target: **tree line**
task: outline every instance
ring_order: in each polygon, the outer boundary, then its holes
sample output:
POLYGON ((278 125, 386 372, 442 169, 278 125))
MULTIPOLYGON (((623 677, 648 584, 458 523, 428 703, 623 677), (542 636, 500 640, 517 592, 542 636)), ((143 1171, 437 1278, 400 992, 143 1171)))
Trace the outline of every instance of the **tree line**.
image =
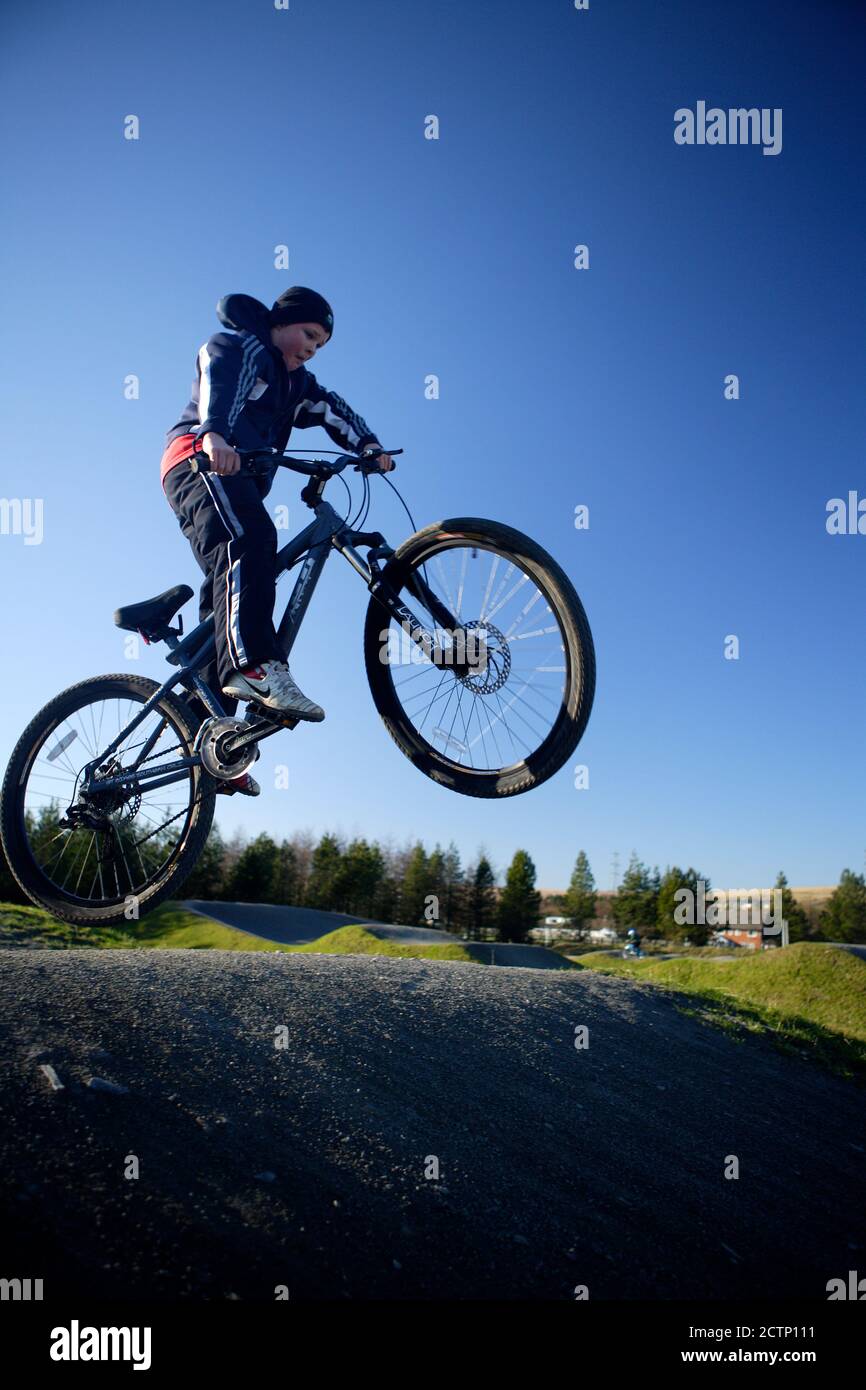
MULTIPOLYGON (((497 887, 495 870, 483 848, 465 868, 453 839, 444 850, 439 843, 429 852, 419 839, 400 848, 358 837, 349 840, 328 831, 317 840, 305 830, 278 841, 265 832, 248 841, 241 830, 226 841, 214 822, 201 857, 182 889, 184 898, 305 906, 390 923, 438 928, 471 940, 524 941, 539 923, 541 903, 533 860, 524 848, 516 851, 506 872, 503 887, 497 887)), ((714 926, 676 921, 677 891, 686 888, 696 896, 700 879, 708 896, 712 891, 709 879, 692 868, 648 869, 633 850, 620 884, 604 905, 606 916, 622 936, 633 926, 645 937, 705 944, 714 926)), ((793 897, 783 872, 776 879, 790 940, 866 941, 866 878, 847 869, 821 913, 805 910, 793 897)), ((549 900, 579 940, 599 923, 599 896, 587 854, 579 851, 566 892, 549 900)), ((28 824, 33 844, 57 842, 57 809, 44 807, 28 824)), ((25 903, 29 901, 19 888, 0 851, 0 901, 25 903)))
MULTIPOLYGON (((679 921, 677 911, 683 900, 680 890, 687 889, 697 900, 699 880, 707 897, 713 892, 709 878, 692 868, 668 867, 662 875, 657 865, 651 872, 633 850, 622 880, 609 900, 608 913, 620 935, 633 927, 645 938, 674 941, 687 939, 694 945, 706 944, 715 924, 679 921)), ((793 896, 784 872, 779 871, 774 887, 781 892, 781 915, 788 922, 789 940, 823 940, 849 943, 866 941, 866 878, 845 868, 834 891, 821 911, 807 911, 793 896)), ((580 937, 597 924, 598 896, 588 857, 579 851, 567 891, 554 900, 580 937)))
POLYGON ((538 922, 542 897, 535 887, 536 869, 527 851, 517 850, 506 873, 504 887, 497 889, 495 870, 483 851, 465 869, 453 840, 443 849, 439 843, 429 852, 419 840, 399 848, 357 837, 348 842, 333 832, 325 832, 316 843, 307 831, 278 841, 264 832, 245 844, 239 832, 226 844, 217 826, 213 826, 203 855, 184 887, 184 897, 285 904, 334 911, 389 923, 438 928, 472 940, 521 941, 538 922))
MULTIPOLYGON (((521 941, 538 922, 542 895, 535 888, 536 869, 526 850, 516 851, 502 887, 497 889, 495 869, 483 849, 465 869, 453 840, 444 850, 439 843, 429 852, 419 840, 397 848, 357 837, 347 841, 331 831, 316 839, 304 830, 278 841, 265 832, 248 841, 240 829, 227 842, 214 822, 200 858, 181 890, 184 898, 303 906, 385 922, 442 929, 470 940, 521 941)), ((38 862, 55 863, 61 838, 58 810, 54 805, 27 814, 28 836, 38 862)), ((70 888, 83 881, 85 894, 94 869, 89 836, 79 836, 62 857, 63 877, 70 888)), ((0 902, 29 903, 12 875, 4 856, 0 851, 0 902)), ((146 851, 154 869, 171 847, 170 838, 150 837, 146 851)), ((130 862, 137 863, 134 825, 127 821, 117 831, 130 862)))

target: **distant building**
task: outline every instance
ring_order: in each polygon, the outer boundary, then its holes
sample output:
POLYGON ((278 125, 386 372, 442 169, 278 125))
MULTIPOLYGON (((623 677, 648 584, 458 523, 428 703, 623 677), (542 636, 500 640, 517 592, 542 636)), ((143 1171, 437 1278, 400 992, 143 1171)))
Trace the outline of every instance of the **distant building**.
POLYGON ((547 945, 554 941, 575 941, 579 939, 579 933, 570 925, 570 919, 554 917, 542 919, 542 924, 528 932, 528 939, 532 941, 540 941, 547 945))
POLYGON ((608 944, 614 943, 617 939, 617 932, 611 927, 605 927, 591 929, 588 934, 590 940, 597 943, 608 944))
POLYGON ((726 928, 716 933, 714 939, 717 944, 728 944, 753 950, 772 949, 780 947, 782 937, 778 934, 764 936, 762 929, 726 928))
MULTIPOLYGON (((751 902, 761 890, 749 889, 712 889, 722 894, 726 904, 737 903, 736 920, 729 926, 706 924, 710 930, 710 941, 751 950, 764 950, 782 947, 782 935, 777 932, 763 934, 759 927, 761 910, 755 911, 751 902)), ((617 931, 612 909, 617 896, 614 890, 596 889, 596 916, 588 936, 591 941, 608 943, 618 940, 625 933, 617 931)), ((821 913, 835 890, 832 886, 789 886, 794 899, 803 909, 812 927, 817 925, 821 913)), ((552 931, 560 931, 559 918, 553 914, 562 913, 565 900, 564 889, 541 888, 541 922, 552 931)), ((652 932, 653 926, 646 922, 645 928, 652 932)))

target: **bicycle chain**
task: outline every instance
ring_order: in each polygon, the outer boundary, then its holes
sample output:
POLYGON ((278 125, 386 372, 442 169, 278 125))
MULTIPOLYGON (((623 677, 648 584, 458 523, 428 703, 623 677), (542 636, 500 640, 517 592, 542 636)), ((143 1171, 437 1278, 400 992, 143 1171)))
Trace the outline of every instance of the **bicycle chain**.
MULTIPOLYGON (((133 821, 137 815, 141 805, 142 796, 140 790, 133 790, 121 810, 120 819, 133 821), (130 810, 131 805, 134 809, 130 810)), ((151 761, 164 759, 176 750, 181 751, 184 746, 179 743, 151 754, 144 758, 130 775, 135 778, 139 767, 151 761)), ((185 814, 201 800, 201 793, 180 812, 141 840, 135 841, 136 845, 144 843, 152 835, 163 829, 174 820, 185 814)), ((125 770, 121 768, 121 773, 125 770)))

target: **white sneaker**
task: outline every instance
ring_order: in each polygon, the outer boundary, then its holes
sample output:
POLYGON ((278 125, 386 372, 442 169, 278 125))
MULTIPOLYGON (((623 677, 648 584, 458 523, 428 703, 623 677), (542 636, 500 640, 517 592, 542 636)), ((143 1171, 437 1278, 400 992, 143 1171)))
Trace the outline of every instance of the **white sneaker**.
POLYGON ((224 693, 239 700, 254 701, 266 708, 289 714, 301 720, 318 721, 324 719, 325 713, 321 707, 310 700, 302 693, 292 677, 286 662, 271 660, 240 671, 236 670, 223 688, 224 693))
POLYGON ((257 781, 247 772, 239 777, 230 781, 219 781, 216 788, 216 794, 232 795, 239 793, 248 796, 259 796, 261 788, 257 781))

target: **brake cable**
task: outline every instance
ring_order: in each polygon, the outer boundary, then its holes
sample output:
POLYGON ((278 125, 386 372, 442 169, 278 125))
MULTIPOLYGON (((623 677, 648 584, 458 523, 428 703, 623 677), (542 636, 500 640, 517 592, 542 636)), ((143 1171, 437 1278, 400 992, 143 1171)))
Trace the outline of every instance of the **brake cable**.
POLYGON ((349 524, 351 529, 361 529, 366 519, 365 503, 368 512, 370 492, 368 476, 364 473, 363 478, 363 486, 361 503, 355 516, 349 524))
MULTIPOLYGON (((396 494, 408 516, 411 525, 414 533, 419 529, 402 495, 386 474, 382 472, 381 476, 388 485, 396 494)), ((361 524, 366 520, 366 516, 369 510, 371 495, 369 484, 369 475, 366 471, 362 471, 365 487, 366 507, 361 524)), ((326 454, 330 453, 338 455, 346 451, 332 449, 320 449, 315 452, 326 454)), ((422 562, 421 567, 424 577, 425 583, 430 587, 429 581, 426 568, 426 562, 422 562)), ((347 488, 349 490, 342 473, 333 476, 338 476, 347 488)), ((354 529, 359 526, 355 519, 349 524, 354 529)), ((290 451, 284 450, 283 453, 286 454, 290 451)), ((362 506, 365 505, 362 498, 362 506)), ((359 460, 363 456, 358 456, 359 460)))

